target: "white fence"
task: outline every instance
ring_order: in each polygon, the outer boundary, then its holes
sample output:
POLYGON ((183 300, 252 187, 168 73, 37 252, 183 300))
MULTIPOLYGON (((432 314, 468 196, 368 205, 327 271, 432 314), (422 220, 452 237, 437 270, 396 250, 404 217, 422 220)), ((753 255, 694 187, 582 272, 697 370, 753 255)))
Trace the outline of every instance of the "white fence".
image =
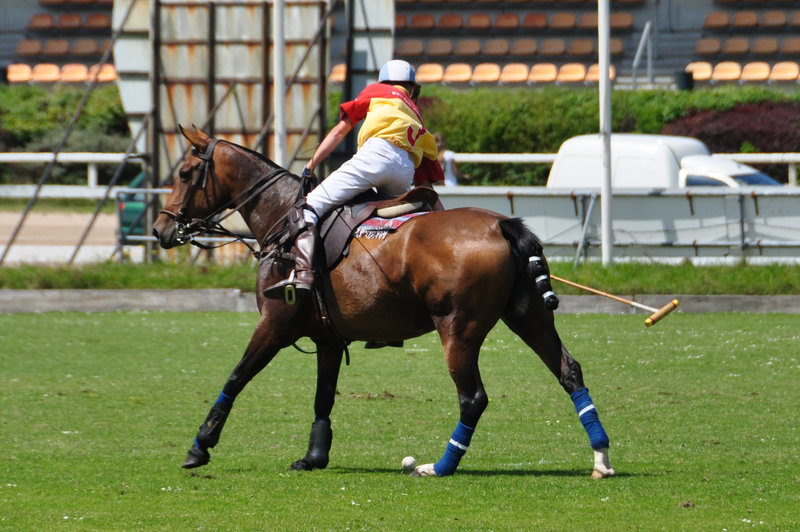
MULTIPOLYGON (((800 256, 800 189, 793 187, 759 187, 744 189, 712 187, 694 187, 690 189, 654 190, 615 189, 612 201, 614 257, 666 259, 685 258, 708 260, 755 258, 766 261, 785 259, 796 261, 800 256)), ((559 190, 540 187, 453 187, 437 189, 446 208, 471 206, 489 209, 506 215, 521 217, 545 244, 546 252, 550 257, 595 257, 600 255, 600 214, 599 189, 559 190)))

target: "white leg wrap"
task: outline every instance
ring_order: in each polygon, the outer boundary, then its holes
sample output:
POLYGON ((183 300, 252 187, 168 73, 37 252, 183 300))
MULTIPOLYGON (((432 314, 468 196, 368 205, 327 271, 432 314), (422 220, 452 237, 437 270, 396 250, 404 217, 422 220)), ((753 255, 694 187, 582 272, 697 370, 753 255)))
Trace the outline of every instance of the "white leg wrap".
POLYGON ((411 477, 435 477, 437 476, 435 472, 433 463, 430 463, 417 466, 410 474, 411 477))
POLYGON ((611 467, 608 455, 608 448, 597 450, 594 451, 594 469, 591 477, 596 479, 609 477, 615 475, 615 470, 611 467))

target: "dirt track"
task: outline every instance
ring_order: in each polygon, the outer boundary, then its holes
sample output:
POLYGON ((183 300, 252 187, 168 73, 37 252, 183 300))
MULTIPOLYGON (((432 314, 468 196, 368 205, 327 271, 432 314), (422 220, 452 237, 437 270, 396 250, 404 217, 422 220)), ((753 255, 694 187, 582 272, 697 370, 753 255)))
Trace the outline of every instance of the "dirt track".
MULTIPOLYGON (((27 217, 17 238, 14 245, 29 246, 64 245, 72 246, 76 245, 91 218, 92 214, 60 213, 30 213, 27 217)), ((116 216, 112 214, 100 214, 97 219, 85 242, 86 245, 116 245, 116 237, 117 225, 116 216)), ((5 246, 21 216, 20 212, 0 212, 0 246, 5 246)))

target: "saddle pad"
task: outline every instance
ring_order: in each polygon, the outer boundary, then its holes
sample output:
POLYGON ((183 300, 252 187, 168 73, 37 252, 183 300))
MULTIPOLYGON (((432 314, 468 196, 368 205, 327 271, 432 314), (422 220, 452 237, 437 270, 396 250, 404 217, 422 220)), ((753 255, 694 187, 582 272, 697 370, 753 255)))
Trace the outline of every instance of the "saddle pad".
POLYGON ((418 212, 392 218, 371 217, 366 220, 356 229, 354 236, 358 238, 377 239, 384 239, 388 233, 395 231, 406 222, 415 217, 427 214, 427 212, 418 212))

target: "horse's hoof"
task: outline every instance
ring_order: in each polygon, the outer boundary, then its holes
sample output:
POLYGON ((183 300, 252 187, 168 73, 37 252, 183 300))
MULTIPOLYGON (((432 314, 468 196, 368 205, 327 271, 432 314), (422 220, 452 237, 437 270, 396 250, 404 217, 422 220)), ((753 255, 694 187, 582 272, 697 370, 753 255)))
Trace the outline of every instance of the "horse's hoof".
POLYGON ((312 465, 304 458, 293 463, 290 468, 293 471, 310 471, 314 469, 312 465))
POLYGON ((200 449, 197 445, 193 445, 188 452, 186 459, 182 465, 182 468, 191 469, 203 466, 209 463, 210 459, 210 454, 205 450, 200 449))
POLYGON ((437 475, 434 469, 434 463, 428 463, 416 467, 410 474, 410 476, 415 478, 420 477, 436 477, 437 475))
POLYGON ((595 458, 594 469, 591 475, 593 479, 598 479, 610 477, 615 475, 615 470, 610 466, 610 462, 608 456, 608 448, 594 450, 595 458))

